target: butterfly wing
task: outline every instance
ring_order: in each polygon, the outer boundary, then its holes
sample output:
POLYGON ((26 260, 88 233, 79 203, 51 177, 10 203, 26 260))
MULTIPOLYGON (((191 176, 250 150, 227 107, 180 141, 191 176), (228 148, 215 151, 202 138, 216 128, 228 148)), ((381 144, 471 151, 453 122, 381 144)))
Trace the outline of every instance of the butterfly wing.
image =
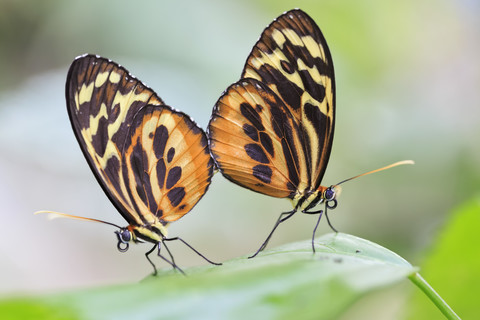
POLYGON ((333 63, 325 38, 316 24, 306 13, 297 9, 285 13, 272 22, 264 31, 249 55, 242 74, 242 78, 254 78, 264 83, 281 98, 296 120, 300 123, 305 136, 306 151, 305 156, 310 181, 306 182, 313 190, 317 189, 323 177, 331 151, 334 129, 335 103, 335 87, 333 63))
MULTIPOLYGON (((167 223, 175 221, 190 211, 205 193, 210 183, 213 172, 213 162, 210 156, 205 133, 186 115, 165 106, 158 106, 148 105, 140 110, 135 117, 124 149, 122 165, 122 172, 126 186, 127 193, 136 212, 150 212, 161 221, 167 223)), ((143 221, 148 224, 152 221, 143 221)), ((144 219, 147 217, 138 217, 144 219)))
MULTIPOLYGON (((178 144, 178 136, 184 134, 186 143, 193 143, 192 147, 193 151, 203 150, 203 160, 208 161, 205 134, 189 117, 164 105, 163 101, 149 88, 133 76, 125 69, 114 62, 94 55, 87 55, 77 58, 72 64, 68 74, 66 88, 67 109, 76 138, 89 165, 102 188, 116 208, 131 226, 149 224, 155 221, 174 221, 187 212, 185 208, 191 208, 200 198, 195 196, 180 210, 181 203, 172 210, 170 206, 168 213, 159 212, 164 202, 158 202, 161 179, 157 176, 152 175, 152 171, 141 171, 138 163, 132 159, 138 159, 138 151, 149 159, 153 156, 158 159, 159 149, 168 144, 178 144), (146 119, 159 118, 158 114, 162 115, 161 122, 155 123, 160 127, 170 129, 161 138, 157 138, 158 144, 148 143, 147 139, 140 140, 131 138, 139 131, 145 131, 144 124, 146 119), (157 201, 156 206, 151 200, 157 201), (173 138, 176 133, 177 138, 173 138)), ((198 171, 207 176, 212 176, 212 166, 196 160, 199 165, 198 171)), ((205 192, 210 180, 198 181, 199 188, 205 192)), ((177 181, 186 181, 187 176, 181 174, 177 181)), ((176 157, 183 157, 179 149, 176 157)), ((155 128, 147 127, 152 133, 155 128)), ((186 202, 187 194, 181 199, 186 202)), ((165 175, 170 175, 169 171, 165 170, 165 175)), ((169 158, 167 154, 162 157, 169 158)), ((183 152, 186 156, 189 152, 183 152)))
POLYGON ((303 160, 302 153, 301 130, 293 116, 285 106, 283 101, 270 89, 265 84, 253 79, 243 79, 229 87, 216 103, 209 125, 208 134, 210 149, 219 169, 225 177, 237 184, 255 191, 275 197, 290 197, 297 190, 301 180, 306 178, 305 164, 301 164, 303 160))

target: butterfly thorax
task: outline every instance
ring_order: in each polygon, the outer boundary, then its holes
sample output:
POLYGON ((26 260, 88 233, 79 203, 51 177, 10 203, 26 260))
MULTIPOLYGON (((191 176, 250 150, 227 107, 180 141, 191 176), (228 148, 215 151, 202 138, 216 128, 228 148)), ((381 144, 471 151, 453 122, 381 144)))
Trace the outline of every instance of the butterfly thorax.
POLYGON ((307 211, 315 207, 316 205, 325 201, 334 201, 339 193, 341 189, 337 186, 333 186, 327 187, 323 186, 319 186, 318 190, 306 190, 303 192, 297 192, 292 200, 293 207, 298 210, 307 211))
POLYGON ((147 242, 157 243, 167 236, 167 227, 160 222, 155 223, 143 226, 131 226, 133 235, 133 241, 137 242, 140 240, 149 241, 147 242))

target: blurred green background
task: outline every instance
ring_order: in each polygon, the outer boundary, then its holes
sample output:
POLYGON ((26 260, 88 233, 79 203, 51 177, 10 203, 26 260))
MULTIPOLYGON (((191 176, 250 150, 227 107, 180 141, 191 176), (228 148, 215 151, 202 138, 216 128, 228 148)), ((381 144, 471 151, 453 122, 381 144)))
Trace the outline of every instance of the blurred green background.
MULTIPOLYGON (((64 87, 67 70, 73 59, 82 53, 95 53, 118 62, 155 90, 166 103, 189 114, 203 127, 207 125, 212 107, 224 89, 239 78, 246 58, 263 29, 282 12, 297 7, 307 12, 317 23, 327 39, 335 63, 337 90, 337 113, 335 137, 330 161, 323 184, 330 185, 349 177, 402 159, 414 159, 416 163, 359 179, 345 184, 337 209, 331 213, 331 220, 337 229, 378 243, 400 254, 413 264, 420 265, 452 209, 479 193, 480 179, 480 62, 480 2, 472 0, 376 1, 220 1, 66 1, 54 0, 36 1, 0 0, 0 195, 2 230, 0 234, 0 294, 45 292, 140 280, 152 271, 144 256, 150 245, 133 245, 127 254, 117 252, 114 231, 108 226, 63 219, 48 221, 45 216, 33 216, 34 211, 48 209, 125 224, 101 190, 82 155, 71 129, 65 106, 64 87)), ((261 244, 281 211, 291 210, 290 202, 253 193, 228 182, 217 173, 207 194, 191 212, 170 227, 170 236, 180 236, 213 260, 220 261, 251 252, 261 244)), ((277 230, 269 246, 310 238, 315 217, 299 214, 277 230)), ((181 266, 202 264, 203 260, 180 245, 172 244, 171 248, 181 266)), ((388 308, 401 309, 402 297, 411 289, 401 285, 393 294, 381 297, 393 301, 388 308)), ((331 231, 324 221, 318 234, 331 231)), ((157 266, 165 267, 158 258, 157 266)))

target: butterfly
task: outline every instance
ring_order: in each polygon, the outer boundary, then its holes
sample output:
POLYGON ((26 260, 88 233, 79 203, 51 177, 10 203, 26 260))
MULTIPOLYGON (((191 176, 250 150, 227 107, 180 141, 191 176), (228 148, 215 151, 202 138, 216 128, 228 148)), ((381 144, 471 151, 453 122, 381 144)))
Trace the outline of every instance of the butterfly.
MULTIPOLYGON (((294 210, 281 213, 271 232, 252 258, 264 249, 279 224, 289 219, 297 212, 319 215, 312 237, 312 248, 315 252, 314 242, 315 231, 324 212, 331 228, 336 231, 328 220, 327 209, 334 209, 337 205, 337 196, 340 191, 340 184, 356 177, 345 180, 338 184, 327 187, 321 185, 331 151, 334 133, 335 115, 335 81, 332 57, 325 38, 314 20, 301 10, 296 9, 284 13, 277 18, 264 30, 247 59, 240 80, 228 87, 215 104, 207 131, 212 157, 223 176, 234 183, 259 193, 278 198, 290 198, 294 210), (312 210, 321 203, 325 204, 324 210, 312 210)), ((378 171, 401 164, 397 163, 374 171, 378 171)))
POLYGON ((179 240, 207 261, 216 265, 179 237, 167 238, 167 226, 187 214, 203 196, 209 187, 214 168, 214 164, 209 153, 208 144, 205 132, 187 115, 165 104, 155 92, 129 73, 126 69, 114 62, 98 56, 88 54, 76 58, 69 69, 66 84, 66 97, 68 113, 75 136, 87 161, 97 180, 114 206, 128 223, 126 228, 104 221, 58 213, 58 215, 110 224, 117 227, 118 248, 122 253, 128 250, 130 242, 149 242, 155 245, 145 255, 157 274, 156 268, 149 256, 156 248, 159 256, 177 270, 184 273, 176 264, 165 242, 179 240), (161 254, 162 244, 167 251, 169 258, 161 254))

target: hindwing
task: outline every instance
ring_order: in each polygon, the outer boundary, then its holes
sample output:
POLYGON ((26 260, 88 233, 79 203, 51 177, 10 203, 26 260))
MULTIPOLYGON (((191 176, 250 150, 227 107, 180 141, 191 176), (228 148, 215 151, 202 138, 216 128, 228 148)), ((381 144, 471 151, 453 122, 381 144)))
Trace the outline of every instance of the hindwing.
POLYGON ((254 79, 244 79, 230 86, 216 103, 209 126, 208 134, 211 151, 220 170, 228 179, 242 186, 261 193, 276 197, 292 197, 302 180, 306 179, 306 169, 302 138, 302 129, 282 100, 264 84, 254 79))
POLYGON ((213 173, 213 165, 208 151, 205 133, 188 116, 165 105, 161 99, 148 87, 129 73, 126 69, 111 61, 94 55, 86 55, 76 59, 71 66, 67 78, 66 91, 67 107, 73 130, 88 163, 106 194, 125 219, 132 225, 148 225, 158 222, 165 224, 176 220, 188 212, 206 192, 213 173))
POLYGON ((242 78, 254 78, 267 85, 281 99, 302 128, 306 147, 305 155, 309 181, 305 181, 313 191, 319 187, 325 171, 330 154, 333 138, 335 110, 335 87, 333 63, 325 38, 316 24, 306 13, 297 9, 284 13, 276 19, 265 29, 249 55, 242 73, 242 78))
MULTIPOLYGON (((148 105, 140 110, 134 118, 123 152, 122 173, 126 186, 127 193, 136 212, 151 213, 157 218, 164 222, 171 222, 178 219, 191 210, 204 194, 210 182, 213 171, 213 163, 208 152, 206 137, 203 132, 189 117, 166 106, 156 106, 148 105)), ((145 214, 140 218, 145 219, 145 214)))

